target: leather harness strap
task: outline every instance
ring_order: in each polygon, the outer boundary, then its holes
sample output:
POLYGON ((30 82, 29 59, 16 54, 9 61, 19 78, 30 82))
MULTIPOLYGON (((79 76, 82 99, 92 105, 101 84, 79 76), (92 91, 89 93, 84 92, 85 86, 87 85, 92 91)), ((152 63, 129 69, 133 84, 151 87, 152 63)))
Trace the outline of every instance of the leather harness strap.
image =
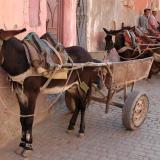
POLYGON ((122 53, 126 51, 127 50, 133 50, 131 47, 125 46, 118 50, 118 53, 122 53))

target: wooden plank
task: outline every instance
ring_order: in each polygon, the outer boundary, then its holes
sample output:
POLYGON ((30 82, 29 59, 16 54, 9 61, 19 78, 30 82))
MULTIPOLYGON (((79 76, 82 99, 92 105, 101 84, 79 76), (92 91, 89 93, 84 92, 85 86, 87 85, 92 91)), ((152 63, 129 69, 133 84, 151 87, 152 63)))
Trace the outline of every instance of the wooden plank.
POLYGON ((114 64, 112 65, 113 81, 113 86, 120 86, 126 84, 132 83, 145 78, 148 77, 149 72, 153 61, 153 58, 149 59, 146 59, 130 61, 120 64, 114 64))

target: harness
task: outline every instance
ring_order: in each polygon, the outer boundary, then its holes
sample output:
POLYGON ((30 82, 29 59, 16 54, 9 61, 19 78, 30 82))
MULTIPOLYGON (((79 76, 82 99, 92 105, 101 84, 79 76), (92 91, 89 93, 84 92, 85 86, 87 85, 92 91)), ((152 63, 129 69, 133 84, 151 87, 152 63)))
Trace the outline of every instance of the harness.
POLYGON ((134 32, 126 30, 124 33, 125 42, 126 46, 134 47, 135 48, 137 44, 136 43, 136 37, 134 33, 134 32))
POLYGON ((126 51, 126 50, 130 50, 133 51, 133 49, 131 47, 125 46, 118 50, 118 53, 122 53, 126 51))
POLYGON ((20 83, 22 86, 24 81, 27 77, 32 76, 40 76, 40 75, 36 73, 35 69, 32 67, 31 66, 28 70, 21 74, 14 76, 12 76, 8 74, 9 77, 12 81, 20 83))

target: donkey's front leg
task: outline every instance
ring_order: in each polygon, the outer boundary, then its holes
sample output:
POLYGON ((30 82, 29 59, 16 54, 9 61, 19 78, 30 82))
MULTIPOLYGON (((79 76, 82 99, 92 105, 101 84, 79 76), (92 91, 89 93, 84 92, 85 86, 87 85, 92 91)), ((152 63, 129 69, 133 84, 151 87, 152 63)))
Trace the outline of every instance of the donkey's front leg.
MULTIPOLYGON (((20 142, 19 146, 16 150, 15 152, 20 155, 22 154, 25 148, 26 142, 26 135, 25 122, 25 118, 23 118, 21 117, 20 119, 22 130, 21 142, 20 142)), ((22 115, 22 112, 21 113, 22 115)))
MULTIPOLYGON (((27 96, 23 93, 21 85, 20 85, 16 83, 14 83, 14 89, 16 93, 17 98, 19 103, 20 109, 20 115, 26 115, 28 107, 28 100, 27 96)), ((22 132, 21 141, 19 145, 18 149, 16 149, 16 153, 20 155, 21 155, 24 150, 26 141, 26 132, 25 119, 27 118, 23 117, 20 117, 20 121, 22 129, 22 132)))
POLYGON ((29 117, 25 117, 25 127, 26 131, 25 140, 25 145, 24 150, 22 154, 22 156, 26 157, 30 156, 33 150, 32 145, 33 140, 32 137, 32 129, 34 118, 34 113, 35 107, 37 96, 37 94, 31 93, 30 92, 28 99, 28 107, 26 115, 27 116, 29 117))

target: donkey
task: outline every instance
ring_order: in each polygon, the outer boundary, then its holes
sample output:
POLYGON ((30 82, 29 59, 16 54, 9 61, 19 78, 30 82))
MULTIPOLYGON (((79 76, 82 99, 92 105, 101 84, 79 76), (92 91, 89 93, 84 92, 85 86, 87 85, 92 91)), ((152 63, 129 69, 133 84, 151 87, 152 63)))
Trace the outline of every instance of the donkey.
MULTIPOLYGON (((113 30, 109 31, 107 29, 103 28, 104 32, 105 30, 106 35, 105 39, 106 43, 105 50, 109 51, 113 48, 115 48, 117 50, 122 61, 135 59, 139 59, 147 57, 153 56, 153 52, 150 50, 144 50, 144 53, 143 54, 139 54, 139 50, 134 50, 136 49, 132 48, 136 46, 131 47, 133 46, 127 47, 125 43, 126 42, 124 34, 124 29, 117 30, 113 30), (115 42, 113 42, 112 37, 115 36, 115 42)), ((133 29, 132 27, 131 29, 133 29)))
MULTIPOLYGON (((69 71, 68 76, 69 77, 67 85, 65 86, 67 80, 61 79, 58 80, 53 78, 45 90, 50 91, 58 88, 58 90, 63 89, 67 90, 67 93, 69 93, 76 104, 76 108, 71 119, 68 127, 68 131, 73 130, 75 125, 78 114, 81 112, 81 119, 79 132, 80 136, 83 136, 85 131, 85 121, 84 121, 86 105, 89 99, 91 92, 91 87, 92 83, 96 82, 98 73, 100 68, 94 67, 86 67, 82 69, 73 70, 73 72, 69 71), (87 89, 84 91, 80 86, 80 81, 87 86, 87 89)), ((18 82, 13 82, 13 87, 15 91, 19 103, 20 109, 20 116, 20 121, 22 129, 22 135, 20 143, 17 152, 19 154, 22 156, 27 157, 33 150, 32 144, 33 140, 32 135, 32 127, 34 119, 34 114, 36 103, 37 98, 42 86, 46 83, 47 80, 48 79, 40 75, 38 76, 32 76, 25 78, 22 84, 18 82)), ((30 65, 28 61, 23 43, 19 40, 13 36, 22 32, 26 30, 22 30, 18 31, 0 31, 0 41, 3 42, 2 46, 0 50, 0 57, 1 67, 11 76, 16 76, 24 73, 29 69, 30 65)), ((68 55, 72 58, 73 62, 92 62, 94 61, 88 52, 82 48, 78 46, 73 46, 66 49, 68 55)))
MULTIPOLYGON (((130 47, 126 47, 125 42, 125 38, 123 32, 124 34, 124 29, 117 30, 113 30, 109 31, 107 29, 103 28, 106 34, 105 41, 106 39, 106 44, 105 48, 108 52, 109 51, 113 48, 115 48, 118 52, 121 61, 131 60, 135 59, 139 59, 153 56, 155 51, 156 52, 159 53, 159 48, 153 50, 152 48, 148 49, 144 49, 141 55, 139 52, 139 50, 136 50, 130 47), (113 36, 115 36, 115 42, 113 42, 112 37, 113 36)), ((148 78, 152 78, 150 77, 154 74, 157 74, 160 70, 160 63, 156 61, 154 61, 152 65, 150 73, 148 78)), ((147 40, 149 39, 144 39, 147 40)), ((132 29, 131 27, 130 29, 132 29)))

